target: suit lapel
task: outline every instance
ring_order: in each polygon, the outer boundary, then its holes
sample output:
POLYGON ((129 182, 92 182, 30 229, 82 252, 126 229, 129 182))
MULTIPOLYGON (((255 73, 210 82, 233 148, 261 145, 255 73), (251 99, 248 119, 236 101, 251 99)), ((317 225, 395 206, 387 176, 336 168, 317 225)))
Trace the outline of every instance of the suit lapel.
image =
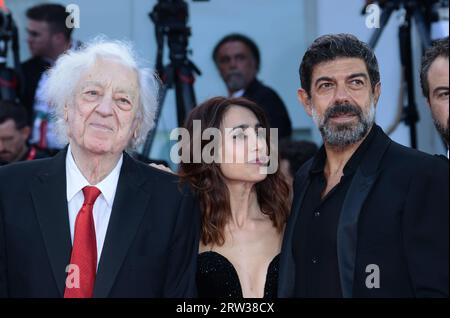
POLYGON ((353 285, 355 268, 357 245, 358 222, 362 207, 376 180, 380 173, 379 166, 381 160, 391 141, 382 131, 377 125, 373 128, 378 130, 372 144, 367 151, 360 165, 356 171, 343 203, 338 226, 337 235, 337 246, 338 262, 342 292, 344 298, 349 298, 353 296, 353 285))
POLYGON ((32 180, 31 189, 31 193, 37 217, 41 230, 51 266, 58 289, 62 297, 64 295, 65 281, 67 274, 65 270, 70 261, 70 257, 72 245, 71 244, 69 220, 67 203, 65 161, 67 148, 55 156, 49 163, 47 170, 41 172, 32 180))
POLYGON ((126 154, 124 154, 124 160, 119 179, 115 198, 107 231, 104 245, 98 268, 94 290, 94 297, 104 298, 108 296, 137 231, 146 210, 146 206, 151 198, 151 193, 144 192, 139 187, 145 180, 139 172, 136 163, 126 154))
POLYGON ((295 193, 291 212, 284 235, 281 259, 280 262, 278 297, 282 298, 287 297, 292 297, 295 285, 295 263, 292 251, 293 236, 295 231, 297 221, 306 191, 309 186, 310 180, 308 176, 313 162, 312 160, 308 163, 306 163, 300 174, 295 179, 299 181, 295 186, 295 193))

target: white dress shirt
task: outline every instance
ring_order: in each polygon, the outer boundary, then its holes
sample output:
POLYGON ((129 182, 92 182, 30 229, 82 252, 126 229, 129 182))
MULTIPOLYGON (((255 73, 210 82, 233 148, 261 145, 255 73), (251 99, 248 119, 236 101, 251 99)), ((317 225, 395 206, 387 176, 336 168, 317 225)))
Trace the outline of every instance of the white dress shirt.
POLYGON ((102 192, 96 200, 93 209, 93 214, 97 247, 97 266, 98 266, 108 226, 114 200, 123 159, 122 154, 117 164, 110 174, 99 183, 95 185, 91 185, 82 174, 76 164, 72 155, 70 144, 69 146, 66 158, 66 171, 67 197, 71 238, 73 245, 76 217, 84 202, 84 196, 82 190, 85 186, 95 186, 102 192))
POLYGON ((238 98, 243 97, 243 96, 245 93, 245 89, 242 89, 237 91, 233 93, 232 93, 230 97, 234 98, 238 98))

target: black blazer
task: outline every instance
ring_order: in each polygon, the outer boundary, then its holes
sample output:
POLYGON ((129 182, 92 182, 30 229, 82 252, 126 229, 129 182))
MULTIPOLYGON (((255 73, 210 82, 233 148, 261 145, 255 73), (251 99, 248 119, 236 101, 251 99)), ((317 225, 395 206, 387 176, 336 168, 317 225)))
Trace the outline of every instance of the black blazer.
POLYGON ((255 79, 247 88, 243 96, 253 101, 263 108, 269 120, 271 128, 278 128, 278 135, 279 139, 290 137, 292 133, 291 121, 288 114, 285 104, 274 90, 262 84, 262 83, 255 79))
MULTIPOLYGON (((375 125, 376 134, 364 156, 362 163, 356 172, 344 201, 338 226, 337 241, 337 252, 341 286, 344 297, 448 297, 449 283, 449 174, 448 161, 400 145, 392 141, 379 127, 375 125), (371 264, 378 265, 380 273, 380 288, 367 289, 365 282, 370 273, 366 273, 366 267, 371 264)), ((295 227, 304 195, 309 183, 309 170, 311 169, 312 159, 297 172, 294 187, 295 191, 292 212, 286 228, 281 257, 278 297, 292 297, 294 292, 295 272, 295 263, 292 252, 292 243, 295 227)))
MULTIPOLYGON (((192 297, 196 295, 195 285, 196 259, 198 248, 200 214, 198 208, 189 191, 180 191, 177 177, 142 164, 124 154, 117 190, 96 277, 94 297, 192 297)), ((70 235, 66 190, 65 160, 67 148, 52 158, 0 167, 0 297, 63 297, 66 277, 65 267, 69 264, 72 246, 70 235)))

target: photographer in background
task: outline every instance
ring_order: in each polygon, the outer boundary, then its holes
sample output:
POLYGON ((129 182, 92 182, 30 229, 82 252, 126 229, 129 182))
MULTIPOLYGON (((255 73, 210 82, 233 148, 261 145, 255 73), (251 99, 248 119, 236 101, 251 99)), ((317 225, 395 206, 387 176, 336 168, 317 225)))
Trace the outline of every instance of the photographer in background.
POLYGON ((0 166, 17 161, 26 161, 48 157, 49 155, 45 152, 27 144, 31 129, 28 125, 26 109, 21 105, 13 102, 0 100, 0 166))

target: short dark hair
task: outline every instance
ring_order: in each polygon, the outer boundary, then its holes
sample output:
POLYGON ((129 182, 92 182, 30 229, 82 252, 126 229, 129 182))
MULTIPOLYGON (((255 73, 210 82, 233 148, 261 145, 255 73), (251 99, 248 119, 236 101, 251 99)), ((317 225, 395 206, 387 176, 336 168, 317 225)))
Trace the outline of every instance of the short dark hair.
POLYGON ((53 33, 63 33, 68 41, 71 37, 73 29, 66 26, 66 20, 69 15, 66 11, 65 7, 59 4, 40 4, 42 5, 37 5, 30 8, 26 11, 27 18, 32 20, 39 21, 43 21, 49 24, 50 31, 53 33))
POLYGON ((248 37, 244 35, 236 33, 233 33, 228 35, 221 39, 215 47, 213 51, 213 59, 217 65, 217 58, 218 52, 221 46, 226 43, 230 42, 234 42, 236 41, 244 43, 250 50, 255 60, 256 64, 256 69, 259 70, 260 64, 260 53, 258 47, 255 42, 248 37))
POLYGON ((315 143, 308 141, 299 141, 286 139, 280 141, 279 148, 280 158, 283 159, 288 160, 290 165, 290 172, 292 176, 295 176, 297 172, 305 162, 311 158, 317 153, 318 149, 317 145, 315 143))
POLYGON ((334 60, 338 58, 360 58, 365 62, 371 82, 372 90, 374 90, 376 85, 380 80, 379 68, 377 60, 373 50, 366 44, 353 35, 349 34, 331 34, 318 37, 307 50, 304 56, 299 69, 301 84, 302 88, 306 90, 309 96, 311 89, 311 79, 314 66, 320 63, 334 60))
POLYGON ((16 129, 22 129, 28 125, 27 111, 22 105, 12 101, 0 100, 0 124, 2 124, 8 120, 13 120, 15 123, 16 129))
POLYGON ((433 42, 431 47, 426 50, 422 58, 420 76, 420 78, 423 94, 429 100, 429 90, 428 73, 431 66, 434 61, 439 57, 449 58, 449 38, 448 36, 444 38, 437 40, 433 42))

